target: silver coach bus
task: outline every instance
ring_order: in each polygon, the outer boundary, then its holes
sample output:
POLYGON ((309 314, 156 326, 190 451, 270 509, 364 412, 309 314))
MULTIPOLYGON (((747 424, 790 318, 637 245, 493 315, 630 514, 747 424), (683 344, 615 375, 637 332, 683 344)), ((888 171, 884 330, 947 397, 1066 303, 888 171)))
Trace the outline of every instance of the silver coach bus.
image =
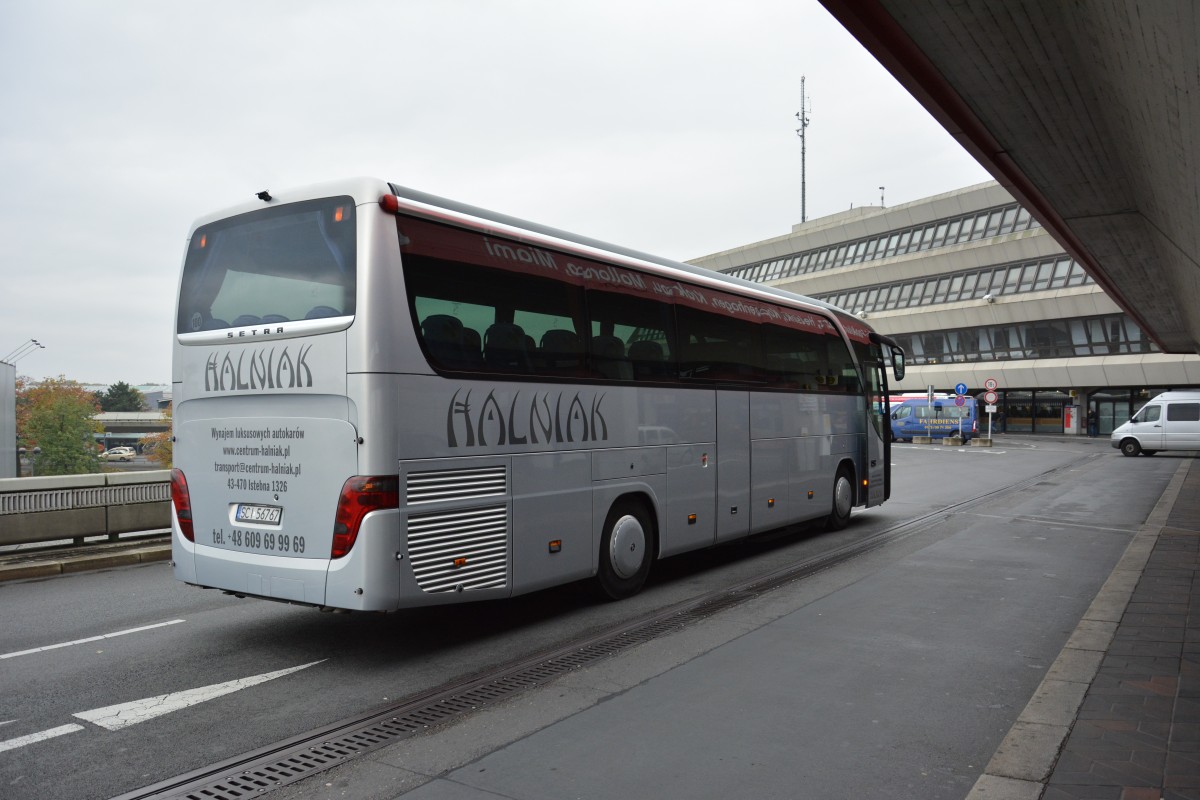
POLYGON ((818 302, 366 178, 276 193, 198 220, 189 235, 179 288, 174 356, 173 562, 175 577, 191 585, 328 609, 377 610, 505 597, 588 578, 614 600, 639 591, 655 559, 813 519, 844 527, 854 506, 881 504, 889 495, 887 366, 902 377, 903 352, 856 318, 818 302))

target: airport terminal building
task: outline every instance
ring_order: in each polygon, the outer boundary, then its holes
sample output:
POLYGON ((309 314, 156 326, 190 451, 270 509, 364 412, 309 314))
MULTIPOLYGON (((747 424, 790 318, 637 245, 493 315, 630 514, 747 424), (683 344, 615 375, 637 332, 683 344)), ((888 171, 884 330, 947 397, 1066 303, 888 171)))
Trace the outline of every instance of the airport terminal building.
POLYGON ((982 401, 986 380, 998 383, 997 429, 1015 433, 1087 433, 1087 413, 1094 410, 1098 434, 1106 435, 1155 394, 1169 389, 1200 388, 1200 356, 1164 354, 1000 184, 990 182, 889 208, 866 206, 796 225, 789 234, 692 260, 695 265, 823 300, 853 312, 902 344, 908 357, 908 374, 898 391, 923 391, 930 385, 945 393, 961 381, 982 401))

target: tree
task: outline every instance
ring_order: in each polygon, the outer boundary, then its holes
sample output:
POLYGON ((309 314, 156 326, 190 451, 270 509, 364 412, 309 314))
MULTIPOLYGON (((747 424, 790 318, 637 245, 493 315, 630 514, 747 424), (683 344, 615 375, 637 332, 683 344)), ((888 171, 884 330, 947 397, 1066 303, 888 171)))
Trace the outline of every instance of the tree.
POLYGON ((105 392, 96 392, 96 397, 100 404, 101 410, 107 412, 137 412, 145 409, 145 399, 139 390, 122 381, 109 386, 105 392))
POLYGON ((173 467, 172 409, 169 404, 164 411, 164 417, 169 426, 167 431, 150 434, 142 438, 139 443, 143 446, 143 451, 149 459, 161 465, 165 470, 173 467))
POLYGON ((93 417, 100 410, 94 395, 75 382, 60 376, 55 379, 49 377, 34 387, 25 377, 19 381, 17 401, 18 433, 38 475, 59 475, 100 472, 101 464, 97 457, 94 434, 102 432, 102 425, 93 417), (40 454, 33 455, 34 447, 40 448, 40 454))

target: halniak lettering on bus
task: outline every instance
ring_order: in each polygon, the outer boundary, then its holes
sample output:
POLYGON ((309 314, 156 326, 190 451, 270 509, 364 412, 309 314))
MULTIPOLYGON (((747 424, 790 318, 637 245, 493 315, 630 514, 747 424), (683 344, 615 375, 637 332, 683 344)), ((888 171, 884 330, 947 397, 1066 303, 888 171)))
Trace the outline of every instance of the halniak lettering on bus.
POLYGON ((230 353, 215 352, 209 355, 205 368, 205 392, 304 388, 311 388, 313 384, 312 373, 305 360, 312 346, 301 346, 294 362, 287 346, 276 355, 277 348, 242 351, 235 362, 230 353))
POLYGON ((506 411, 491 390, 477 412, 473 410, 470 402, 471 390, 459 401, 463 388, 458 388, 452 397, 447 410, 447 438, 449 447, 477 447, 550 443, 569 443, 608 440, 607 424, 600 407, 605 395, 593 395, 589 401, 576 392, 563 406, 568 393, 534 393, 527 406, 520 399, 520 391, 514 395, 506 411))

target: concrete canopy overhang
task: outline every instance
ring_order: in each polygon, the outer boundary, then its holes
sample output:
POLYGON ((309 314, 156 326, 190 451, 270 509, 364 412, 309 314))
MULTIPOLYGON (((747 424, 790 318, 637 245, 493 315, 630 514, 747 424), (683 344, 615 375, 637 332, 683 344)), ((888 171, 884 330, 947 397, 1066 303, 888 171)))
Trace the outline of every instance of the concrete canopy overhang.
POLYGON ((827 8, 1001 184, 1010 191, 1166 353, 1200 353, 1200 7, 1186 0, 1044 2, 1037 0, 998 3, 982 0, 820 0, 827 8))

